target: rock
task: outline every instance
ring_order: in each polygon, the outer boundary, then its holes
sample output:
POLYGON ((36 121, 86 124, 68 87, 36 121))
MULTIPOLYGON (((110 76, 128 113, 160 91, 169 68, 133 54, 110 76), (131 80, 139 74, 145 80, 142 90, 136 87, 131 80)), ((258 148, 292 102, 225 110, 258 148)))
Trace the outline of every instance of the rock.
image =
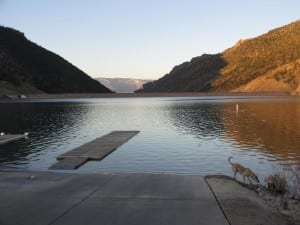
POLYGON ((299 201, 294 199, 290 199, 288 202, 289 206, 291 205, 295 205, 299 204, 299 201))
POLYGON ((290 216, 291 214, 289 210, 281 209, 279 209, 280 213, 287 216, 290 216))
POLYGON ((295 195, 292 193, 290 193, 286 196, 290 199, 294 199, 295 195))
POLYGON ((262 187, 258 187, 258 188, 254 190, 258 193, 261 191, 262 191, 262 187))
POLYGON ((274 198, 274 196, 269 193, 266 193, 264 197, 266 200, 273 200, 274 198))
POLYGON ((28 97, 26 95, 22 94, 18 96, 20 97, 18 98, 22 99, 26 99, 28 97))
POLYGON ((26 178, 30 180, 35 180, 36 178, 36 176, 32 175, 31 175, 26 178))
POLYGON ((282 202, 282 206, 284 210, 287 210, 288 208, 288 201, 284 200, 282 202))
POLYGON ((10 99, 8 95, 4 94, 0 94, 0 99, 10 99))
POLYGON ((283 196, 283 197, 288 198, 289 198, 289 194, 287 193, 286 192, 283 196))

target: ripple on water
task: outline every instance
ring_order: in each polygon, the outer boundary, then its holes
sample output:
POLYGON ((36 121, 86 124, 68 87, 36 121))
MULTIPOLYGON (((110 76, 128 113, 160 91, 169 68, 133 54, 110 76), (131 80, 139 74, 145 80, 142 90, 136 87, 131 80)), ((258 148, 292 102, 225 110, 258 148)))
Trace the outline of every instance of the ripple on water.
POLYGON ((1 129, 11 133, 30 131, 30 138, 3 146, 0 151, 0 158, 2 165, 18 166, 33 169, 46 169, 55 162, 58 155, 114 130, 141 130, 138 135, 101 161, 89 162, 79 169, 79 172, 134 172, 192 174, 214 174, 224 173, 228 175, 233 175, 227 160, 228 156, 234 156, 234 160, 247 167, 251 168, 262 178, 276 168, 300 165, 300 100, 286 98, 281 100, 270 98, 266 99, 246 98, 230 99, 214 97, 215 98, 195 98, 110 99, 89 99, 71 102, 47 102, 19 104, 0 104, 0 119, 1 129), (240 111, 236 112, 235 106, 238 102, 240 111))

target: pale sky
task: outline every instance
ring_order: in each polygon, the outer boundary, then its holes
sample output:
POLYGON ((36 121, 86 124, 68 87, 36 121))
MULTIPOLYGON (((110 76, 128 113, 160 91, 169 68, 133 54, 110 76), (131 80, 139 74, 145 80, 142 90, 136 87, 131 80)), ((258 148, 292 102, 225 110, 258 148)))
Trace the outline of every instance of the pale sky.
POLYGON ((266 32, 271 29, 290 23, 300 18, 300 0, 294 0, 189 0, 63 0, 0 0, 0 24, 8 27, 12 27, 25 33, 27 38, 49 50, 55 52, 93 77, 124 77, 156 79, 161 77, 170 71, 174 66, 204 53, 218 53, 232 46, 240 39, 251 38, 266 32))

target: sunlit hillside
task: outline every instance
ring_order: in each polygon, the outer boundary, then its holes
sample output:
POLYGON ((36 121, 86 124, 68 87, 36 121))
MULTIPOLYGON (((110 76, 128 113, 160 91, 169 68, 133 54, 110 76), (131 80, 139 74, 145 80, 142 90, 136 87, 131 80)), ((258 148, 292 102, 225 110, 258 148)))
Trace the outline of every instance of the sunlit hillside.
POLYGON ((237 41, 237 44, 221 53, 216 55, 204 55, 194 58, 190 61, 174 67, 171 72, 155 82, 145 84, 141 91, 146 92, 171 92, 194 91, 215 91, 219 92, 238 91, 247 92, 251 91, 268 92, 284 92, 295 93, 299 90, 300 78, 300 68, 299 64, 300 56, 300 20, 288 25, 272 30, 267 33, 255 38, 237 41))

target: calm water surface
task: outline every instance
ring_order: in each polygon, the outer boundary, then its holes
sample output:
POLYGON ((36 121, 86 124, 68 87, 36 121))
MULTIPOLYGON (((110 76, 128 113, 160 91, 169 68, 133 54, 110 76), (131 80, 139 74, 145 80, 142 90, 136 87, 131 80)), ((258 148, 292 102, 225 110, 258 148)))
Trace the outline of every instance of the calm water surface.
POLYGON ((227 158, 233 156, 233 160, 253 169, 262 180, 268 173, 281 168, 287 169, 300 166, 300 98, 291 97, 183 97, 166 97, 162 98, 122 98, 100 99, 52 100, 42 100, 44 102, 0 103, 0 130, 9 133, 29 132, 31 136, 27 139, 0 146, 0 165, 4 168, 19 168, 47 170, 49 166, 56 162, 56 156, 114 130, 140 130, 140 133, 101 161, 90 161, 76 172, 132 172, 188 174, 232 174, 227 158), (236 112, 236 104, 240 106, 236 112))

